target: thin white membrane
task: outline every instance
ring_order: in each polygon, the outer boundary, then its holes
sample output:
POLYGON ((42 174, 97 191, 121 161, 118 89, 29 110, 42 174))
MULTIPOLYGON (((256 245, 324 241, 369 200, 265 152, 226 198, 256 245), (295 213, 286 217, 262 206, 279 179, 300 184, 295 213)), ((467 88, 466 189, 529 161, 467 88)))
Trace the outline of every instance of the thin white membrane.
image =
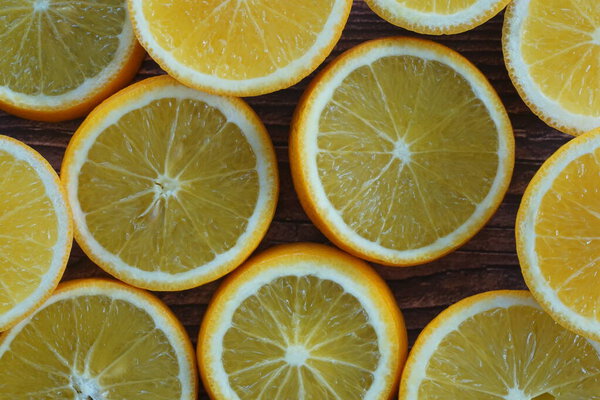
POLYGON ((13 320, 32 308, 54 287, 57 276, 60 272, 63 266, 63 260, 66 256, 65 249, 70 249, 69 222, 69 215, 65 204, 65 200, 57 182, 56 178, 41 161, 28 151, 19 145, 7 140, 0 139, 0 152, 7 152, 13 156, 18 160, 23 160, 33 168, 39 177, 43 184, 45 189, 45 194, 49 199, 55 211, 57 223, 57 239, 52 249, 53 253, 52 259, 47 271, 41 278, 41 285, 16 306, 6 313, 0 315, 0 326, 4 325, 13 320))
POLYGON ((581 114, 577 114, 564 109, 559 102, 545 95, 537 83, 532 80, 529 65, 525 63, 521 49, 521 40, 523 36, 523 26, 529 15, 529 6, 532 0, 513 0, 510 14, 512 18, 507 18, 505 23, 508 33, 507 40, 504 44, 506 48, 505 55, 507 62, 507 66, 528 100, 538 108, 543 111, 545 118, 551 121, 555 125, 573 128, 583 132, 589 131, 600 126, 600 116, 592 116, 581 114))
POLYGON ((309 108, 305 111, 306 118, 302 136, 302 146, 305 159, 304 168, 313 198, 321 216, 328 221, 341 236, 356 247, 366 249, 373 254, 386 259, 418 260, 431 254, 451 247, 457 239, 471 230, 488 214, 496 196, 500 194, 504 181, 508 178, 506 174, 512 170, 507 164, 513 159, 509 155, 509 144, 503 132, 511 131, 498 107, 503 107, 493 92, 477 77, 467 67, 440 52, 416 46, 409 44, 392 44, 373 48, 361 55, 360 60, 345 61, 327 81, 316 90, 309 108), (474 212, 466 222, 448 235, 440 238, 431 244, 417 249, 403 250, 395 250, 384 247, 359 235, 345 223, 341 214, 330 202, 320 179, 317 164, 317 139, 320 117, 326 105, 330 102, 334 92, 351 72, 360 67, 372 64, 379 59, 391 56, 412 56, 431 61, 437 61, 449 66, 462 76, 470 85, 475 94, 484 104, 489 112, 498 132, 498 165, 496 175, 489 192, 482 202, 478 204, 474 212))
MULTIPOLYGON (((478 314, 497 308, 508 308, 514 306, 526 306, 542 310, 538 303, 531 296, 525 297, 518 295, 511 295, 507 294, 482 301, 475 302, 467 308, 463 309, 458 313, 448 314, 448 312, 444 313, 445 318, 443 322, 430 331, 422 343, 418 343, 418 352, 411 353, 410 360, 418 360, 410 366, 410 374, 402 377, 405 381, 403 386, 407 388, 406 395, 406 400, 419 400, 418 392, 420 385, 426 377, 426 372, 429 361, 443 340, 452 332, 456 331, 462 323, 478 314)), ((600 344, 591 340, 587 340, 597 351, 600 357, 600 344)))
POLYGON ((224 299, 220 313, 220 324, 214 334, 209 339, 210 359, 211 365, 206 366, 206 370, 211 372, 213 379, 218 382, 223 390, 222 394, 225 398, 239 400, 239 397, 230 385, 228 375, 225 370, 222 362, 223 350, 223 340, 227 330, 231 328, 234 313, 247 298, 255 294, 264 286, 279 278, 289 276, 314 276, 319 279, 334 281, 343 287, 345 291, 356 298, 369 316, 369 322, 377 334, 378 346, 381 356, 378 367, 373 373, 375 379, 365 396, 363 400, 371 400, 380 399, 385 386, 384 378, 391 373, 391 363, 389 347, 389 343, 396 341, 389 338, 385 328, 386 324, 381 317, 381 310, 373 300, 367 283, 359 282, 340 272, 335 269, 323 264, 316 265, 306 261, 298 261, 298 262, 286 264, 285 267, 265 269, 246 283, 238 287, 234 295, 224 299))
POLYGON ((399 0, 373 0, 374 4, 390 12, 393 17, 409 21, 419 25, 436 28, 448 28, 460 25, 472 25, 503 1, 504 0, 478 0, 468 7, 451 14, 432 13, 423 12, 402 4, 403 2, 399 0))
POLYGON ((212 273, 217 268, 237 257, 256 231, 262 220, 266 218, 265 211, 268 207, 271 192, 275 184, 273 175, 266 155, 269 151, 260 140, 260 133, 246 116, 241 113, 228 98, 212 95, 175 84, 171 86, 161 86, 145 92, 142 96, 117 109, 112 111, 88 134, 75 153, 71 163, 68 167, 69 175, 78 178, 67 181, 67 195, 71 205, 74 218, 94 253, 102 262, 111 265, 117 272, 126 274, 135 279, 151 280, 157 282, 169 283, 188 282, 192 279, 199 279, 212 273), (153 102, 163 98, 172 98, 180 100, 191 99, 201 101, 221 111, 228 121, 238 126, 244 134, 256 157, 256 168, 259 180, 259 193, 254 211, 248 221, 246 230, 238 239, 235 245, 227 251, 218 255, 208 263, 197 267, 186 272, 174 274, 160 271, 144 271, 127 263, 120 257, 110 252, 99 243, 90 232, 85 219, 85 214, 81 208, 77 199, 78 193, 79 173, 87 159, 89 151, 96 141, 99 135, 129 112, 146 106, 153 102))
POLYGON ((307 76, 310 71, 306 71, 307 65, 312 65, 316 60, 325 59, 322 55, 323 50, 329 46, 332 40, 331 32, 337 32, 335 27, 345 23, 346 15, 344 11, 346 7, 346 0, 336 0, 329 17, 322 30, 318 35, 314 44, 304 55, 272 73, 263 77, 240 80, 225 79, 213 75, 200 72, 181 63, 168 51, 159 45, 152 34, 148 21, 144 18, 143 6, 144 0, 130 0, 130 4, 138 31, 145 33, 142 40, 152 53, 168 67, 177 77, 200 86, 207 86, 224 91, 229 91, 234 86, 236 91, 246 91, 272 84, 276 82, 289 81, 298 76, 299 72, 305 71, 307 76))
POLYGON ((179 380, 182 386, 182 394, 181 399, 191 399, 193 395, 193 387, 189 384, 195 379, 193 370, 186 368, 190 362, 186 356, 185 350, 186 344, 181 340, 175 340, 181 337, 180 333, 172 326, 172 322, 164 316, 164 311, 149 302, 140 294, 136 293, 131 289, 122 289, 115 283, 113 288, 108 288, 100 286, 84 285, 60 292, 54 295, 50 298, 32 315, 12 328, 0 342, 0 361, 6 351, 10 350, 11 343, 38 313, 42 312, 48 307, 61 301, 72 300, 79 297, 106 296, 113 301, 120 300, 132 304, 137 308, 144 311, 154 321, 156 328, 164 332, 177 357, 177 361, 180 368, 179 375, 179 380))
POLYGON ((551 188, 556 179, 570 163, 584 155, 594 153, 600 146, 600 135, 596 135, 591 138, 580 137, 566 145, 573 145, 568 150, 563 152, 554 160, 551 168, 546 169, 543 178, 537 181, 536 185, 527 189, 531 195, 525 216, 518 228, 524 243, 525 255, 530 272, 534 279, 527 284, 534 286, 536 292, 541 293, 544 298, 539 300, 547 307, 574 326, 583 328, 587 331, 600 332, 600 320, 581 316, 577 310, 573 310, 560 299, 556 291, 552 289, 541 270, 535 246, 536 240, 535 227, 537 223, 538 210, 544 197, 551 188))
POLYGON ((88 78, 77 88, 69 92, 56 96, 50 96, 42 94, 34 95, 28 95, 14 91, 7 86, 0 86, 0 99, 4 99, 12 104, 29 107, 37 107, 42 106, 46 108, 52 108, 63 107, 71 104, 80 103, 97 92, 119 72, 123 67, 129 55, 133 51, 136 41, 131 23, 129 21, 128 10, 127 15, 124 23, 123 30, 119 36, 119 45, 112 61, 98 74, 92 78, 88 78))

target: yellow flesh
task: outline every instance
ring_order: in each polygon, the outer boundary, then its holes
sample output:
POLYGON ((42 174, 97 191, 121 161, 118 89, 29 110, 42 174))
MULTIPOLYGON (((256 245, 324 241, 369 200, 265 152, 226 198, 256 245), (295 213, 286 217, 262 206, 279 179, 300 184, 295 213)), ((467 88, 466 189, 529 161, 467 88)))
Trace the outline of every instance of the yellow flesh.
POLYGON ((454 14, 470 7, 475 4, 479 0, 397 0, 398 3, 405 7, 426 13, 434 13, 446 15, 454 14))
POLYGON ((0 46, 3 50, 3 54, 0 58, 0 87, 5 86, 12 91, 28 95, 38 95, 55 96, 67 93, 81 86, 85 80, 93 78, 106 68, 114 58, 119 45, 119 36, 127 19, 125 0, 100 0, 96 1, 80 0, 0 0, 0 24, 3 28, 0 34, 0 46))
POLYGON ((359 67, 350 74, 335 91, 331 101, 325 108, 320 118, 317 163, 320 177, 329 200, 341 214, 345 223, 361 236, 388 248, 399 250, 419 248, 430 244, 454 231, 472 215, 476 207, 487 195, 495 178, 499 164, 497 130, 484 104, 475 96, 469 83, 445 64, 409 56, 384 57, 370 65, 359 67))
POLYGON ((373 372, 377 369, 380 357, 376 333, 369 321, 369 317, 358 300, 333 281, 320 279, 313 276, 288 276, 279 278, 263 286, 255 293, 242 302, 233 315, 232 325, 224 336, 222 361, 231 386, 242 400, 299 398, 301 392, 306 399, 362 399, 374 379, 373 372))
POLYGON ((51 201, 47 196, 45 187, 38 174, 29 164, 0 149, 0 316, 17 306, 37 289, 43 276, 50 266, 53 256, 53 248, 58 238, 58 219, 51 201))
POLYGON ((457 330, 450 333, 444 338, 429 361, 425 379, 421 382, 418 393, 418 399, 437 400, 457 399, 466 400, 495 400, 518 399, 551 400, 597 399, 600 383, 600 355, 587 340, 568 331, 558 325, 544 311, 528 306, 512 306, 507 308, 496 308, 477 314, 461 323, 457 330))
POLYGON ((168 52, 179 62, 199 72, 225 79, 240 80, 266 76, 289 64, 303 55, 315 44, 317 37, 323 29, 336 0, 304 0, 297 2, 262 0, 209 0, 200 2, 193 0, 144 0, 143 9, 145 19, 151 21, 150 32, 160 46, 168 52))
POLYGON ((12 400, 41 399, 89 399, 76 393, 90 394, 96 392, 91 398, 100 398, 110 400, 133 399, 156 400, 180 398, 182 389, 179 379, 179 367, 176 354, 164 332, 156 327, 148 313, 123 300, 116 300, 104 295, 92 295, 75 297, 59 301, 45 308, 34 316, 12 341, 8 350, 0 355, 0 399, 12 400))
POLYGON ((78 199, 90 233, 103 247, 129 264, 145 271, 161 271, 171 273, 182 273, 207 263, 234 246, 246 229, 249 217, 253 214, 257 203, 259 188, 256 158, 242 131, 218 110, 199 100, 163 98, 128 113, 100 134, 92 146, 79 175, 78 199))
POLYGON ((550 99, 558 101, 563 108, 574 113, 595 116, 600 116, 600 3, 596 0, 530 0, 529 13, 521 32, 521 49, 525 63, 529 66, 529 74, 542 93, 550 99))
POLYGON ((550 189, 543 198, 537 212, 535 223, 535 251, 537 255, 537 262, 546 281, 565 305, 584 317, 598 320, 600 309, 600 299, 597 294, 600 280, 600 206, 598 199, 600 168, 600 150, 595 150, 594 154, 587 154, 571 162, 555 179, 550 189))

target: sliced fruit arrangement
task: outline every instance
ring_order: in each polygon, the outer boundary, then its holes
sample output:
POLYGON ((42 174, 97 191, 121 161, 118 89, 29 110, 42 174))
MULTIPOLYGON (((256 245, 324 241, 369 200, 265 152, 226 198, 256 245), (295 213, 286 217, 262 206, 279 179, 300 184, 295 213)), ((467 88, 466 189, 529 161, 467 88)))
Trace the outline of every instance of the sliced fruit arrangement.
POLYGON ((600 345, 568 331, 552 320, 540 307, 527 291, 495 291, 474 296, 461 301, 445 310, 426 327, 417 340, 409 356, 401 381, 400 400, 435 399, 487 400, 501 400, 524 399, 539 400, 598 399, 600 384, 600 345))
POLYGON ((511 1, 509 0, 388 0, 365 0, 371 9, 384 19, 393 24, 419 33, 440 35, 445 34, 454 34, 464 32, 474 28, 486 22, 497 14, 511 1))
POLYGON ((274 150, 264 126, 254 112, 241 100, 210 95, 185 87, 166 75, 145 80, 118 93, 93 111, 80 127, 69 144, 62 166, 62 175, 74 216, 76 239, 88 256, 108 272, 128 283, 154 290, 179 290, 194 287, 218 278, 235 268, 254 250, 266 232, 274 213, 278 191, 278 176, 274 150))
POLYGON ((201 1, 175 0, 129 0, 129 7, 137 36, 150 55, 170 74, 187 85, 213 93, 241 96, 253 96, 268 93, 291 86, 314 71, 326 58, 340 37, 350 12, 352 0, 321 0, 281 1, 264 0, 246 1, 217 0, 201 1))
POLYGON ((514 163, 514 141, 511 125, 502 103, 484 76, 468 61, 447 47, 423 40, 403 38, 386 38, 365 43, 345 53, 329 65, 312 83, 297 108, 293 123, 290 145, 290 157, 294 184, 304 209, 313 221, 330 240, 349 252, 370 260, 391 265, 415 265, 433 260, 457 248, 475 234, 496 210, 508 186, 514 163))
POLYGON ((503 38, 504 57, 511 78, 520 95, 535 114, 552 127, 573 135, 579 135, 600 126, 600 3, 596 0, 514 0, 506 11, 503 38))
POLYGON ((404 321, 391 292, 382 279, 365 263, 335 249, 315 244, 292 244, 273 248, 253 258, 224 281, 209 305, 200 330, 197 352, 204 386, 214 399, 389 399, 397 386, 400 372, 406 356, 407 342, 404 321))
POLYGON ((66 266, 72 243, 72 223, 70 213, 66 205, 64 193, 56 173, 44 158, 34 150, 14 139, 0 135, 0 331, 4 331, 28 315, 48 297, 56 287, 66 266))
POLYGON ((0 59, 0 108, 21 117, 46 121, 60 121, 82 116, 107 97, 130 81, 136 73, 144 56, 144 51, 137 42, 129 19, 125 0, 8 0, 0 0, 0 24, 2 28, 0 43, 3 53, 0 59))
POLYGON ((143 291, 113 281, 90 279, 63 283, 57 290, 33 315, 0 337, 0 397, 8 399, 38 399, 59 400, 68 399, 193 400, 197 398, 197 380, 195 360, 191 343, 184 329, 167 307, 155 297, 143 291))
POLYGON ((600 128, 570 141, 546 161, 531 181, 524 195, 518 214, 516 225, 517 249, 524 277, 534 296, 551 316, 568 329, 600 342, 600 298, 598 290, 600 284, 600 128))

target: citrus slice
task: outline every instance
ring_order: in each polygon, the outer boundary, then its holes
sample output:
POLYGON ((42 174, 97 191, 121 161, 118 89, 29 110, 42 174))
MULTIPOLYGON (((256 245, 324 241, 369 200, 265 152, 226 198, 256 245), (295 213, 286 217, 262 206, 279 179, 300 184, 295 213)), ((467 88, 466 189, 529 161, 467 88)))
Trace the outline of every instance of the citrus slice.
POLYGON ((347 52, 334 61, 315 79, 299 104, 294 118, 290 143, 290 158, 294 183, 301 202, 308 215, 329 239, 350 253, 373 261, 391 265, 415 265, 440 257, 461 245, 476 233, 496 210, 508 186, 514 162, 514 140, 509 119, 501 102, 484 76, 470 63, 452 50, 429 41, 404 38, 389 38, 367 42, 347 52))
POLYGON ((552 317, 564 326, 584 336, 600 341, 600 248, 600 180, 600 129, 584 135, 567 143, 546 161, 534 177, 526 190, 518 213, 516 225, 517 250, 524 277, 534 296, 552 317))
POLYGON ((442 1, 436 0, 365 0, 371 9, 384 19, 393 24, 419 33, 440 35, 445 34, 454 34, 464 32, 474 28, 486 22, 500 12, 511 0, 446 0, 442 1))
POLYGON ((125 0, 100 0, 96 1, 80 0, 0 0, 0 48, 4 49, 0 62, 0 108, 21 117, 46 121, 59 121, 79 117, 90 111, 98 103, 123 86, 134 77, 144 57, 143 49, 137 42, 129 19, 125 0))
POLYGON ((350 12, 352 0, 287 1, 257 0, 253 1, 223 0, 196 1, 176 0, 166 2, 162 0, 129 0, 129 7, 137 36, 150 55, 170 74, 187 85, 213 93, 241 96, 253 96, 268 93, 291 86, 314 71, 325 59, 339 39, 350 12))
POLYGON ((27 146, 16 140, 0 135, 0 332, 7 329, 28 315, 48 297, 57 286, 67 263, 72 243, 72 221, 57 174, 43 157, 27 146))
POLYGON ((511 80, 523 99, 535 114, 552 127, 573 135, 579 135, 600 126, 600 3, 596 0, 514 0, 507 9, 503 34, 503 44, 504 56, 511 80))
POLYGON ((61 284, 53 296, 31 316, 0 337, 0 392, 5 399, 85 400, 92 399, 195 400, 197 396, 197 382, 195 360, 192 345, 182 325, 162 302, 146 292, 112 281, 96 279, 86 279, 61 284))
POLYGON ((166 75, 145 80, 116 94, 93 111, 80 127, 69 144, 62 167, 62 175, 74 216, 76 239, 88 256, 102 268, 125 282, 153 290, 181 290, 197 286, 220 277, 238 266, 256 247, 266 232, 274 213, 278 191, 277 167, 273 147, 264 126, 253 111, 241 100, 210 95, 185 87, 166 75))
POLYGON ((273 248, 253 258, 224 281, 212 300, 204 317, 199 336, 197 353, 204 386, 213 399, 251 400, 272 399, 388 399, 395 390, 406 355, 407 341, 404 321, 391 292, 384 281, 365 263, 330 247, 313 244, 291 244, 273 248))
POLYGON ((556 323, 546 314, 526 291, 493 291, 464 299, 444 311, 423 330, 410 353, 401 381, 399 400, 436 399, 489 400, 569 400, 597 399, 600 388, 600 345, 566 330, 556 323))

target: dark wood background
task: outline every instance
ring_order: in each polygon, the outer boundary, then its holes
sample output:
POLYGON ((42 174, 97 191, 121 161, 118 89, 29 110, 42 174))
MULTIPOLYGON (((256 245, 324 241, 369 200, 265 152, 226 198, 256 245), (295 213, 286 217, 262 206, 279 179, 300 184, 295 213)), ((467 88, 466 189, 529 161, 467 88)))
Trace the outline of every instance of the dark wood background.
MULTIPOLYGON (((430 38, 461 53, 483 71, 500 95, 511 117, 516 138, 516 167, 510 188, 498 211, 485 228, 459 250, 431 264, 408 268, 375 267, 391 287, 405 318, 411 345, 425 325, 450 304, 474 294, 495 289, 526 289, 519 267, 514 241, 514 223, 521 196, 530 179, 543 161, 570 138, 547 126, 534 115, 521 100, 511 83, 504 65, 501 48, 501 34, 503 18, 502 14, 479 27, 463 34, 430 38)), ((314 74, 294 87, 268 95, 246 99, 265 122, 276 148, 281 176, 281 193, 275 219, 258 251, 280 243, 303 241, 328 242, 309 220, 301 208, 292 186, 287 151, 289 124, 298 99, 314 74)), ((35 148, 59 171, 66 144, 82 120, 54 124, 28 121, 0 112, 0 133, 20 139, 35 148)), ((355 0, 351 15, 341 40, 326 63, 342 52, 366 40, 396 35, 421 36, 394 26, 376 16, 362 0, 355 0)), ((192 290, 170 293, 156 293, 162 300, 167 303, 185 326, 194 344, 202 317, 211 296, 220 283, 218 281, 192 290)), ((79 278, 108 276, 85 256, 75 243, 64 280, 79 278)), ((135 80, 139 80, 153 75, 165 73, 148 57, 135 80)), ((201 389, 201 399, 207 397, 201 389)))

